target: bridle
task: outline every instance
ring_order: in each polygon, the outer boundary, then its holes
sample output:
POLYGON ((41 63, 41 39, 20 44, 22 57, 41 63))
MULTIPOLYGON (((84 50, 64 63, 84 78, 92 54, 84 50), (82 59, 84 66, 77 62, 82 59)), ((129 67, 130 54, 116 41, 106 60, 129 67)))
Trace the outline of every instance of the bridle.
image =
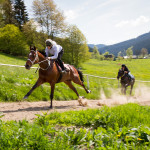
MULTIPOLYGON (((122 75, 118 78, 121 78, 125 76, 125 72, 124 71, 123 75, 122 75)), ((123 70, 119 70, 119 72, 121 71, 123 70)))
POLYGON ((126 75, 125 71, 122 76, 120 76, 122 81, 125 81, 126 79, 125 77, 124 79, 122 78, 126 75))
MULTIPOLYGON (((39 65, 44 62, 47 61, 48 61, 48 67, 46 69, 41 67, 40 65, 40 69, 45 70, 47 70, 50 66, 50 60, 49 59, 45 59, 45 60, 39 62, 39 58, 38 55, 37 51, 31 50, 29 50, 35 52, 36 54, 36 56, 32 62, 32 60, 28 58, 27 61, 29 60, 30 61, 32 65, 36 62, 34 61, 38 61, 36 64, 40 64, 39 65)), ((38 66, 38 68, 39 68, 39 67, 38 66)))
POLYGON ((35 52, 34 50, 30 50, 30 53, 32 51, 36 53, 36 56, 32 62, 32 60, 28 58, 27 61, 29 60, 33 66, 34 62, 35 64, 35 61, 39 60, 37 51, 35 52))

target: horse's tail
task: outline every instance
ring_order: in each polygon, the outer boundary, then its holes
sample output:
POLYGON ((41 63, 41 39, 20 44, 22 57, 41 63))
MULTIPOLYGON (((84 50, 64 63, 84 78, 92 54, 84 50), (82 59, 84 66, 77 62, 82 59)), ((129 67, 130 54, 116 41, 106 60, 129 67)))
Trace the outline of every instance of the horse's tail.
POLYGON ((77 70, 78 73, 81 81, 84 82, 83 77, 83 73, 75 67, 72 65, 71 66, 76 70, 77 70))
POLYGON ((81 81, 84 82, 83 77, 83 73, 79 70, 77 69, 79 76, 81 81))

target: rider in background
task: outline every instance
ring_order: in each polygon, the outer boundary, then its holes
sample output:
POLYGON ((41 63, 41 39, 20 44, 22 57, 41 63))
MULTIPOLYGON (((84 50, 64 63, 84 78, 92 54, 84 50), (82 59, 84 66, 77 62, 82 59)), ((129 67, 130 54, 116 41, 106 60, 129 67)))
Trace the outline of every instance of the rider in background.
POLYGON ((134 78, 130 72, 130 71, 125 64, 122 64, 122 70, 128 75, 130 82, 132 78, 134 78))
POLYGON ((58 45, 56 42, 51 40, 52 39, 47 39, 45 43, 46 43, 45 54, 46 52, 46 57, 48 57, 48 59, 58 60, 58 62, 60 66, 62 69, 61 73, 62 71, 62 73, 65 72, 66 72, 65 69, 64 65, 61 59, 64 52, 63 48, 61 47, 63 46, 58 45), (52 55, 50 58, 49 55, 52 55))

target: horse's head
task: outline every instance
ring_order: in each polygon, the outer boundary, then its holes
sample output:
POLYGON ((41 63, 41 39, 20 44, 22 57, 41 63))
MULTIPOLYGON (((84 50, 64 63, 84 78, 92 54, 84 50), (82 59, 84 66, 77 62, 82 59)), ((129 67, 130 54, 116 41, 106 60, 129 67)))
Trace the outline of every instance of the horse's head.
POLYGON ((33 47, 30 46, 30 52, 28 56, 28 58, 26 62, 25 67, 26 69, 30 69, 32 65, 37 63, 39 60, 37 51, 35 46, 33 47))
POLYGON ((118 79, 124 75, 124 71, 121 69, 119 69, 117 79, 118 79))

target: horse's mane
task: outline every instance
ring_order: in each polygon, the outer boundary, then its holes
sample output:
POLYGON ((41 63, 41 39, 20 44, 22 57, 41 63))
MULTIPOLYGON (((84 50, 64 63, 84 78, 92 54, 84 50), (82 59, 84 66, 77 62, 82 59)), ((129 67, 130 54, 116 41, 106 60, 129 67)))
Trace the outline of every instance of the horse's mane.
POLYGON ((38 50, 38 52, 42 54, 45 58, 46 56, 46 55, 45 51, 38 50))

